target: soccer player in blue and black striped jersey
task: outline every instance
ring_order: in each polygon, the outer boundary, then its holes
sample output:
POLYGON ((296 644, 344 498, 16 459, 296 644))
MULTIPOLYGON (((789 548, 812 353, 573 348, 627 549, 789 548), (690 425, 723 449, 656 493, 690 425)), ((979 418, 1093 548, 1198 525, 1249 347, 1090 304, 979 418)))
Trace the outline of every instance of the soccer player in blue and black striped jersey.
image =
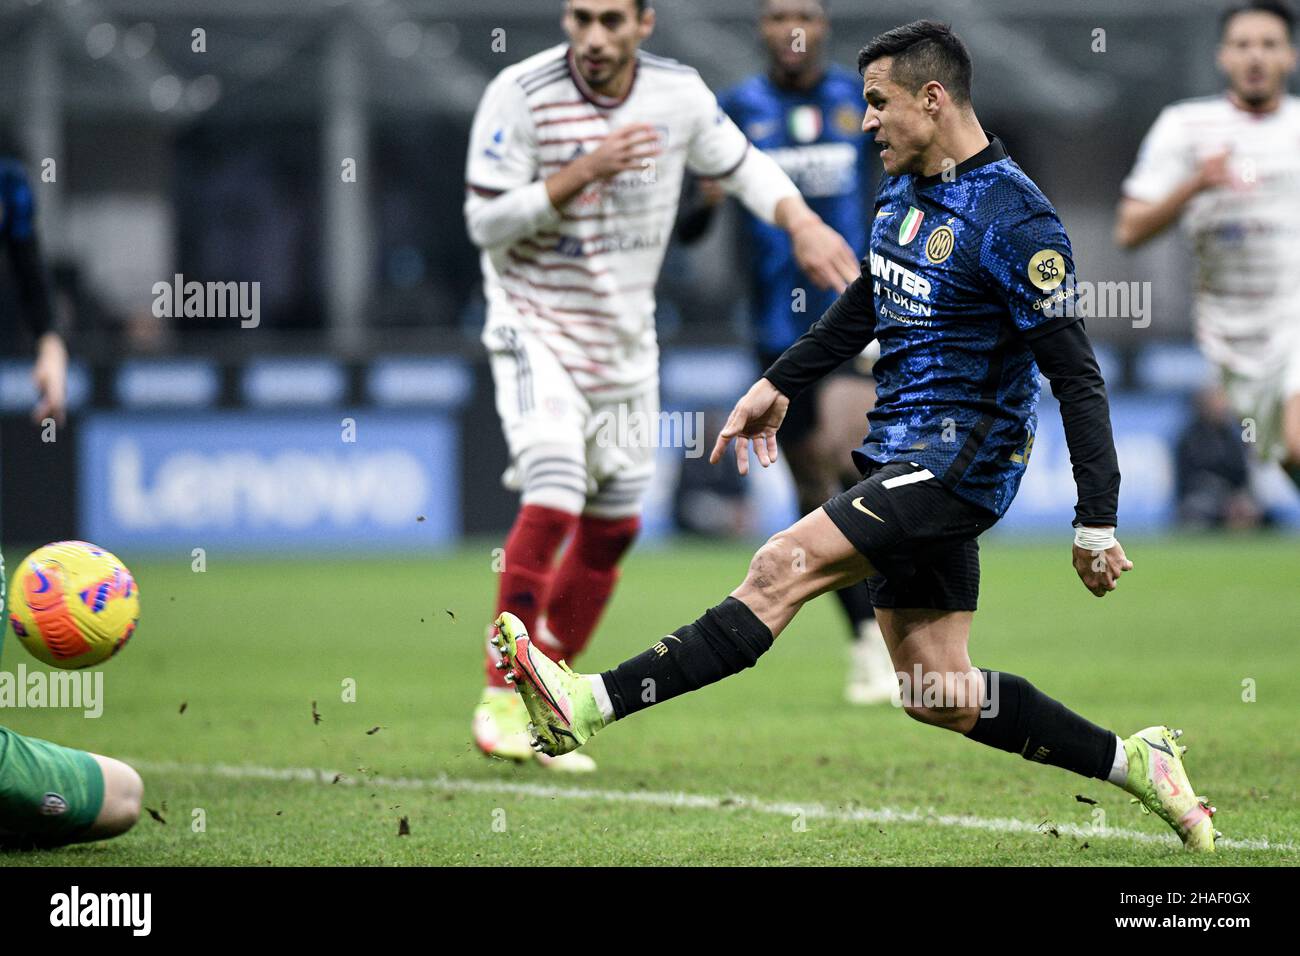
POLYGON ((496 638, 532 718, 536 747, 567 753, 611 722, 754 665, 808 599, 868 579, 910 716, 982 744, 1119 785, 1168 823, 1192 851, 1213 851, 1215 836, 1209 803, 1196 796, 1185 772, 1177 732, 1157 724, 1123 739, 1068 709, 1016 674, 975 668, 968 657, 968 639, 979 590, 978 536, 998 521, 1017 491, 1033 447, 1039 371, 1048 378, 1059 403, 1078 493, 1072 559, 1086 589, 1103 598, 1132 566, 1114 536, 1120 481, 1103 381, 1082 322, 1057 305, 1074 267, 1070 241, 1051 203, 978 121, 970 99, 971 62, 963 42, 944 24, 921 20, 879 35, 858 56, 867 106, 862 127, 879 146, 886 177, 878 193, 867 260, 861 276, 738 402, 710 457, 716 463, 734 439, 740 472, 747 470, 750 443, 764 466, 776 459, 776 434, 791 398, 876 337, 881 345, 871 432, 857 456, 863 480, 767 542, 753 557, 747 576, 728 598, 645 652, 602 674, 573 674, 538 653, 512 614, 501 615, 496 638))

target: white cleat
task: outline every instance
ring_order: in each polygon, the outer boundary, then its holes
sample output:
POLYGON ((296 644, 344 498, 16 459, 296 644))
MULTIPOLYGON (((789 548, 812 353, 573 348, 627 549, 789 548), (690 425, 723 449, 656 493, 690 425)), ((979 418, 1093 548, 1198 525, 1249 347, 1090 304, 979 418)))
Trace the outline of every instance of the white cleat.
POLYGON ((526 730, 527 713, 517 693, 507 688, 487 688, 474 711, 472 721, 472 734, 476 747, 486 756, 519 762, 532 759, 533 755, 529 745, 530 739, 526 730))
POLYGON ((545 754, 538 750, 535 758, 541 766, 553 772, 570 773, 587 773, 594 772, 597 768, 596 762, 585 753, 574 751, 554 757, 545 754))
POLYGON ((845 697, 848 703, 861 706, 892 702, 897 706, 901 703, 901 696, 897 677, 878 623, 873 617, 860 625, 858 638, 851 645, 845 697))

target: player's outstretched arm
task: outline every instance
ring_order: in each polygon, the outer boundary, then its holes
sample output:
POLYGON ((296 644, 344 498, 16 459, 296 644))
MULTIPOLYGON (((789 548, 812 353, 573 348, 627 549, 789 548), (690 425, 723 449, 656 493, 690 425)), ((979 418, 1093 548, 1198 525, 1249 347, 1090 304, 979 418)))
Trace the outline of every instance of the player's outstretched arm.
POLYGON ((820 287, 842 291, 859 275, 859 260, 847 241, 824 222, 806 203, 800 195, 783 198, 776 206, 776 224, 787 232, 790 238, 794 255, 802 271, 820 287))
POLYGON ((751 146, 745 153, 737 167, 718 181, 725 191, 735 196, 757 217, 785 231, 790 237, 793 253, 801 269, 818 287, 842 292, 859 273, 858 258, 847 242, 824 222, 807 204, 792 181, 772 157, 751 146))
POLYGON ((65 421, 66 407, 68 354, 62 337, 55 332, 46 332, 38 341, 36 359, 32 374, 33 381, 38 391, 38 400, 33 412, 33 419, 38 425, 50 417, 60 424, 65 421))

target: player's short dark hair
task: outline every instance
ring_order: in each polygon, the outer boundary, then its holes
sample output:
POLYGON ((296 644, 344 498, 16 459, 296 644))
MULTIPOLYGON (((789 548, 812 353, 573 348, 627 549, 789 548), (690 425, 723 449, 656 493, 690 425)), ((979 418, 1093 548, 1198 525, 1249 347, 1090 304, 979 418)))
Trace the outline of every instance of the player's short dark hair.
POLYGON ((1224 9, 1220 16, 1219 31, 1220 38, 1224 36, 1231 20, 1240 14, 1251 12, 1263 12, 1273 14, 1282 20, 1286 26, 1288 38, 1293 37, 1296 23, 1296 13, 1289 0, 1238 0, 1224 9))
POLYGON ((965 45, 948 24, 930 20, 919 20, 890 30, 877 36, 861 49, 858 56, 858 72, 863 74, 869 64, 884 57, 893 57, 891 75, 892 81, 914 93, 931 80, 940 82, 956 103, 969 104, 973 69, 970 55, 965 45))

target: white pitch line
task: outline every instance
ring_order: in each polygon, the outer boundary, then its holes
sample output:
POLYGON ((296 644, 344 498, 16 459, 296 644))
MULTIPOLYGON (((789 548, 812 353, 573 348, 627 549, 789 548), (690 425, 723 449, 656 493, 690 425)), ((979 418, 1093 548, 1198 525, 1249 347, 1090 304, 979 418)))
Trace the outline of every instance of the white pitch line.
MULTIPOLYGON (((397 778, 382 776, 355 776, 342 772, 312 768, 281 768, 245 765, 206 765, 126 759, 128 763, 143 773, 171 773, 232 779, 325 784, 354 787, 360 786, 443 792, 504 793, 543 799, 576 800, 709 810, 747 811, 786 817, 797 815, 837 822, 886 824, 911 823, 999 833, 1041 833, 1052 827, 1061 835, 1090 839, 1118 839, 1141 843, 1180 845, 1174 834, 1157 834, 1120 828, 1092 828, 1069 823, 1035 823, 1011 818, 989 818, 970 815, 939 814, 932 810, 891 808, 839 808, 816 802, 772 802, 744 796, 716 796, 675 792, 607 790, 504 781, 462 779, 440 776, 433 778, 397 778)), ((1250 838, 1220 838, 1216 845, 1228 849, 1295 853, 1300 847, 1293 843, 1250 838)))

